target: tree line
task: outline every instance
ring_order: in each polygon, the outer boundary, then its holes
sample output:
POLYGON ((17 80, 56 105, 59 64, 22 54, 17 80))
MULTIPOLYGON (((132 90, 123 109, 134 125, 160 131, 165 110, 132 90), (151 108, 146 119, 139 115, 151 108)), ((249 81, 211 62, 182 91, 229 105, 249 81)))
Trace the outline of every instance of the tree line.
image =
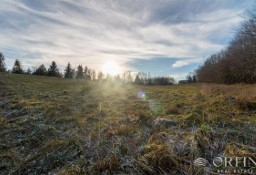
MULTIPOLYGON (((82 65, 78 65, 77 69, 72 68, 71 64, 69 62, 67 65, 65 69, 63 74, 60 72, 56 62, 52 61, 48 69, 46 68, 44 64, 42 64, 36 68, 32 68, 34 69, 32 71, 30 67, 26 70, 22 69, 22 65, 20 60, 16 59, 12 68, 12 69, 7 71, 5 64, 5 59, 4 54, 0 52, 0 72, 7 72, 17 74, 25 74, 32 75, 47 76, 60 77, 69 78, 82 79, 95 80, 96 78, 96 71, 87 67, 88 66, 83 67, 82 65)), ((104 78, 104 74, 100 71, 98 74, 98 79, 102 79, 104 78)))
POLYGON ((224 83, 228 84, 237 83, 256 83, 256 8, 253 10, 247 10, 246 16, 244 21, 240 25, 239 29, 236 29, 235 36, 226 49, 212 55, 205 60, 204 64, 200 66, 196 71, 195 69, 195 74, 199 82, 218 83, 224 83))
POLYGON ((32 71, 29 67, 27 70, 23 70, 22 65, 20 60, 16 59, 13 66, 11 70, 7 71, 5 64, 5 59, 4 54, 0 52, 0 72, 8 72, 16 74, 26 74, 31 75, 46 76, 61 77, 75 79, 97 80, 118 81, 122 81, 126 83, 132 83, 140 85, 170 85, 175 83, 175 79, 171 77, 151 77, 148 72, 148 74, 141 72, 139 72, 136 76, 134 80, 133 81, 133 76, 131 75, 131 71, 127 71, 122 74, 122 78, 119 74, 115 76, 112 76, 108 74, 105 75, 102 71, 99 71, 96 75, 96 71, 87 67, 87 66, 83 67, 82 65, 78 65, 76 69, 72 67, 70 63, 69 62, 65 68, 63 75, 61 72, 60 72, 56 62, 54 60, 50 65, 48 69, 47 69, 44 64, 42 64, 36 68, 35 67, 32 71))
POLYGON ((172 85, 176 83, 174 78, 172 77, 160 76, 156 77, 152 77, 151 78, 150 73, 140 72, 135 76, 134 83, 134 84, 141 85, 172 85))

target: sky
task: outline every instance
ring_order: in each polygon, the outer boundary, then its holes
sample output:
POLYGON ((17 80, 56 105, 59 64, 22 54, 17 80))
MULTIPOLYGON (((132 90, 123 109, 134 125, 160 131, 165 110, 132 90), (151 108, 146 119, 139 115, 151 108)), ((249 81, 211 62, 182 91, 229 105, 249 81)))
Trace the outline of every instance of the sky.
POLYGON ((0 0, 0 51, 5 55, 7 68, 11 69, 15 59, 21 60, 24 69, 31 67, 37 67, 42 64, 48 66, 54 59, 62 72, 69 61, 74 68, 81 64, 99 71, 110 62, 115 62, 121 67, 120 71, 146 72, 150 72, 151 76, 172 76, 178 80, 184 79, 189 72, 193 72, 208 56, 226 47, 234 35, 235 31, 243 19, 244 11, 254 5, 254 0, 54 0, 0 0))

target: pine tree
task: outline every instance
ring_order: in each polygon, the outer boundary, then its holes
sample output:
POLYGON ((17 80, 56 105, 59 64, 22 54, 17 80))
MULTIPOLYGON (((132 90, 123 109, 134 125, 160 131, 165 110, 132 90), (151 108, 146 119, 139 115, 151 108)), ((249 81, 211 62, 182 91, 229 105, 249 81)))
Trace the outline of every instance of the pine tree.
POLYGON ((92 70, 92 74, 91 72, 92 76, 92 78, 91 76, 92 80, 96 80, 96 74, 95 70, 92 70))
POLYGON ((21 63, 17 58, 14 63, 13 70, 12 68, 12 73, 17 74, 23 74, 23 72, 24 72, 22 68, 21 63))
POLYGON ((132 80, 131 71, 128 71, 127 81, 128 83, 132 83, 132 80))
POLYGON ((84 72, 84 78, 90 80, 91 80, 92 75, 91 74, 91 70, 86 66, 85 65, 84 72))
POLYGON ((83 79, 84 78, 84 74, 82 65, 80 65, 77 67, 76 78, 77 79, 83 79))
POLYGON ((192 83, 193 81, 192 77, 189 75, 188 74, 187 79, 188 83, 192 83))
POLYGON ((4 63, 5 59, 4 55, 0 52, 0 72, 5 72, 6 71, 5 62, 4 63))
POLYGON ((44 64, 40 65, 33 73, 33 75, 39 75, 43 76, 47 75, 47 70, 44 64))
POLYGON ((32 73, 32 71, 29 67, 26 71, 27 76, 28 75, 31 75, 32 73))
POLYGON ((192 82, 194 83, 198 82, 197 81, 196 75, 193 75, 192 78, 192 82))
POLYGON ((134 82, 136 84, 140 84, 140 80, 141 81, 139 77, 139 75, 136 75, 134 82))
POLYGON ((66 68, 65 71, 64 77, 67 78, 73 78, 74 74, 74 70, 72 68, 70 63, 68 63, 66 68))
POLYGON ((98 80, 102 80, 104 77, 104 75, 101 70, 98 74, 98 80))
POLYGON ((92 78, 92 72, 93 70, 92 69, 88 69, 87 76, 87 78, 85 79, 91 80, 92 78))
POLYGON ((152 85, 153 83, 152 82, 152 78, 148 78, 148 85, 152 85))
POLYGON ((60 77, 60 75, 59 70, 55 61, 53 61, 48 70, 48 76, 53 76, 60 77))

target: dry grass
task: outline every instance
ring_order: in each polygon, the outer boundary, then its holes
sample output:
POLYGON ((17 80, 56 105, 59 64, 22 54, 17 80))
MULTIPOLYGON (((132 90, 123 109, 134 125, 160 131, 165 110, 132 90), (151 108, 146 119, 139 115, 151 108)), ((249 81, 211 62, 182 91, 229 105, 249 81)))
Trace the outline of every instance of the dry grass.
POLYGON ((193 159, 200 157, 205 158, 210 161, 215 157, 220 155, 239 156, 255 156, 255 147, 256 141, 255 134, 256 112, 255 108, 256 96, 256 85, 217 85, 211 84, 160 86, 137 86, 108 82, 88 82, 84 80, 70 80, 55 78, 5 74, 0 74, 0 173, 5 174, 45 174, 50 173, 65 174, 200 174, 201 170, 193 166, 193 159))

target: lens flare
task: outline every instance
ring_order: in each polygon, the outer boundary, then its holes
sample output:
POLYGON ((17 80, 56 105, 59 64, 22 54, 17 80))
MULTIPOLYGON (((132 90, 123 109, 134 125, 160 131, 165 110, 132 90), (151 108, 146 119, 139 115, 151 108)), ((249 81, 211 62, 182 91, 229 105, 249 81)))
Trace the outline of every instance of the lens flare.
POLYGON ((158 113, 159 112, 161 108, 160 107, 160 103, 157 102, 153 100, 149 100, 149 106, 150 110, 154 112, 154 113, 158 113))
POLYGON ((141 91, 138 91, 136 95, 137 95, 137 97, 143 100, 146 100, 146 93, 144 91, 140 90, 141 91))
POLYGON ((163 108, 160 102, 150 99, 149 99, 147 95, 144 91, 140 90, 136 93, 137 98, 138 98, 144 101, 148 102, 148 106, 151 111, 155 114, 157 114, 162 113, 160 112, 164 109, 163 108))

